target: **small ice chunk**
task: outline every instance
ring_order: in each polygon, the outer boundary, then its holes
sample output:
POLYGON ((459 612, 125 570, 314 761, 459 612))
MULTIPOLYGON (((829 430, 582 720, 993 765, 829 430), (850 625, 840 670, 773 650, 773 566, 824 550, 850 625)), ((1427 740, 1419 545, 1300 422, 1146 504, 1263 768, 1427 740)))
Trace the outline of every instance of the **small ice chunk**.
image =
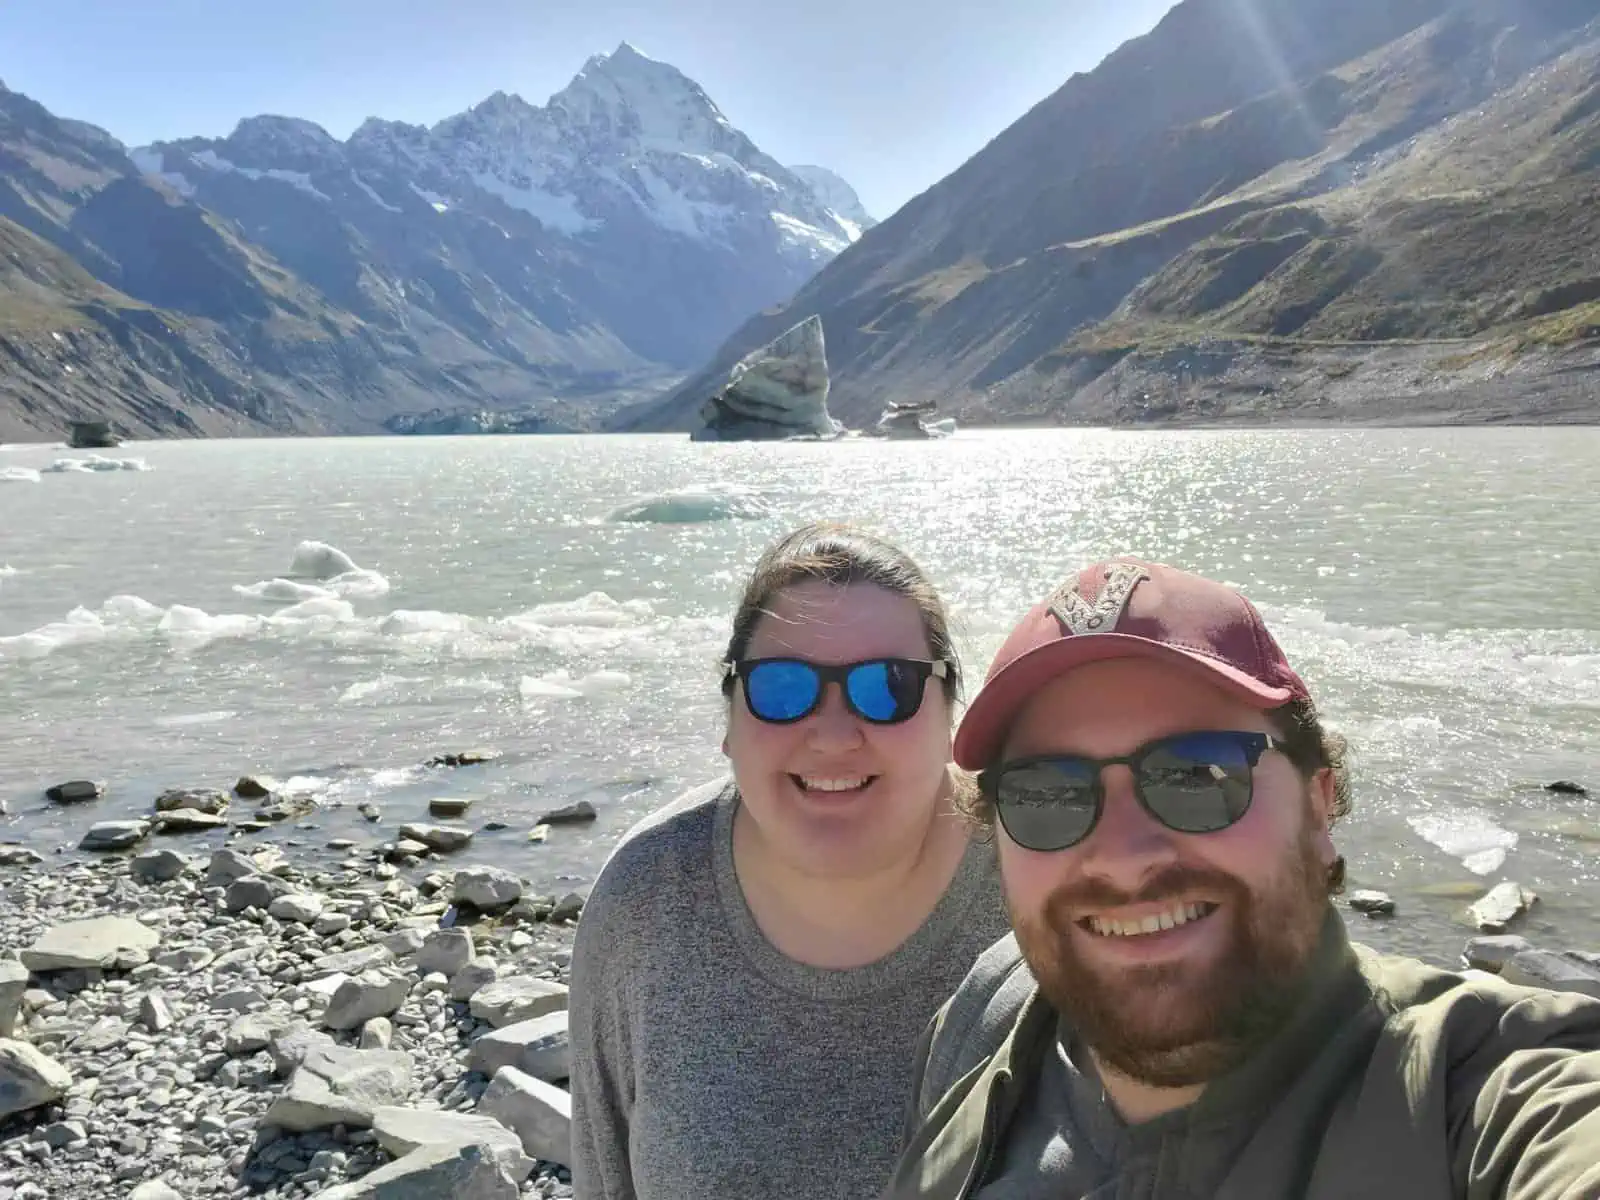
POLYGON ((234 585, 232 591, 247 598, 264 601, 294 604, 321 598, 331 598, 335 595, 330 589, 318 585, 302 583, 283 578, 276 578, 250 585, 234 585))
POLYGON ((308 540, 302 542, 296 547, 289 573, 289 577, 330 580, 337 576, 358 570, 357 565, 345 552, 326 543, 308 540))

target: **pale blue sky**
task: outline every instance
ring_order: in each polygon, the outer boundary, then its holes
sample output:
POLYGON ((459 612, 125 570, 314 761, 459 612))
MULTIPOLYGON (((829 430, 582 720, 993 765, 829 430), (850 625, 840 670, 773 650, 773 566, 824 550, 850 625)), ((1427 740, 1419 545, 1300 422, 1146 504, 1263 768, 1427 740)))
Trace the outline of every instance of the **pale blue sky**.
POLYGON ((820 163, 845 175, 880 219, 947 174, 1075 72, 1089 69, 1122 42, 1153 27, 1173 0, 992 0, 590 0, 0 0, 0 80, 62 114, 99 124, 130 145, 188 135, 224 136, 241 117, 267 112, 313 119, 342 139, 369 114, 428 125, 503 89, 540 105, 567 83, 586 58, 625 41, 695 77, 736 125, 779 161, 820 163))

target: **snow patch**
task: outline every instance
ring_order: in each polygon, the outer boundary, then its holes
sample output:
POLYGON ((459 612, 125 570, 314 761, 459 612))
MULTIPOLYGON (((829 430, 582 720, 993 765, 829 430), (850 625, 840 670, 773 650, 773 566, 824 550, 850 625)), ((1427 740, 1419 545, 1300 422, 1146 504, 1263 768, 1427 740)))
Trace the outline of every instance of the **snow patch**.
POLYGON ((647 193, 646 215, 660 227, 696 239, 716 234, 736 212, 735 206, 691 199, 675 188, 650 167, 641 164, 633 171, 647 193))
POLYGON ((498 197, 511 206, 529 213, 546 226, 569 236, 590 232, 599 227, 600 223, 589 218, 582 213, 572 197, 545 192, 531 187, 524 188, 515 186, 493 175, 482 172, 474 172, 471 177, 474 183, 483 190, 498 197))
POLYGON ((769 214, 778 229, 781 241, 785 244, 807 250, 817 257, 831 257, 843 251, 849 244, 846 240, 782 212, 774 211, 769 214))
POLYGON ((414 183, 409 183, 410 189, 422 199, 430 204, 436 212, 441 213, 447 212, 450 206, 443 196, 435 192, 419 187, 414 183))
POLYGON ((316 198, 328 202, 331 198, 315 187, 307 173, 276 168, 264 169, 242 167, 216 154, 213 150, 207 149, 192 155, 193 160, 213 170, 223 173, 235 173, 252 180, 268 178, 287 183, 316 198))
POLYGON ((37 483, 41 482, 41 471, 23 467, 2 467, 0 471, 0 483, 15 483, 24 482, 37 483))
POLYGON ((364 180, 358 171, 352 170, 350 174, 353 181, 377 206, 392 213, 401 213, 402 209, 387 202, 364 180))

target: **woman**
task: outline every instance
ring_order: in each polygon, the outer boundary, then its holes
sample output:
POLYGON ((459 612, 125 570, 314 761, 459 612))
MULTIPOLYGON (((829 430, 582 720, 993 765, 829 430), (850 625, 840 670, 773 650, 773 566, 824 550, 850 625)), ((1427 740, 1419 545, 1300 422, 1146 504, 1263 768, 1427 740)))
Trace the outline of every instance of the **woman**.
POLYGON ((752 572, 733 624, 723 675, 731 781, 693 791, 644 821, 618 844, 593 889, 576 935, 571 990, 573 1176, 576 1200, 823 1200, 874 1195, 888 1178, 911 1095, 914 1048, 928 1021, 984 948, 1008 931, 992 851, 957 814, 950 733, 959 675, 944 607, 918 566, 891 544, 839 526, 801 528, 768 550, 752 572))

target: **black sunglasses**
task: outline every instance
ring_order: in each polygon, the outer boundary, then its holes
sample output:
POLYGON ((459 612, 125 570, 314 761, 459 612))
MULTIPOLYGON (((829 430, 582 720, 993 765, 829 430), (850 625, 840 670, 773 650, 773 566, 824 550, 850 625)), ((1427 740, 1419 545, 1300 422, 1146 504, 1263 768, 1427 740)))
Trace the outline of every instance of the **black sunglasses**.
POLYGON ((839 665, 824 665, 793 658, 770 658, 724 663, 724 680, 742 680, 746 707, 755 718, 770 724, 795 724, 817 710, 828 682, 840 683, 848 709, 859 718, 873 724, 890 725, 907 721, 919 711, 929 677, 946 678, 950 665, 944 660, 931 661, 901 658, 884 658, 839 665))
POLYGON ((1004 763, 979 773, 980 791, 994 806, 1006 834, 1021 847, 1039 852, 1067 849, 1088 837, 1100 818, 1106 800, 1102 772, 1112 765, 1127 765, 1133 772, 1135 793, 1141 806, 1156 820, 1173 831, 1190 834, 1217 832, 1238 822, 1249 811, 1253 793, 1253 769, 1267 750, 1282 750, 1282 743, 1264 733, 1235 731, 1193 731, 1149 742, 1125 757, 1098 759, 1079 756, 1037 756, 1004 763))

